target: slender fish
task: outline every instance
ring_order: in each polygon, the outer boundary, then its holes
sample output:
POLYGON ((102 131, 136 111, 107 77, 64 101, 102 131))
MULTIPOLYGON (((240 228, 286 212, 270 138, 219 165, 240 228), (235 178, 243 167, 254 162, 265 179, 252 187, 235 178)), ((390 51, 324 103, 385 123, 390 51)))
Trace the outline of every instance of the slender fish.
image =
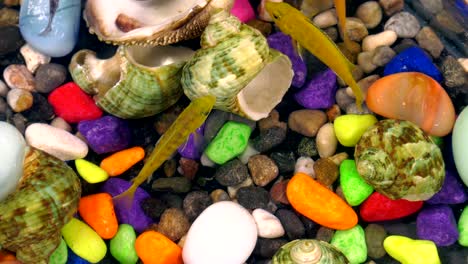
POLYGON ((47 34, 51 31, 52 27, 52 23, 58 7, 60 0, 49 0, 49 16, 48 23, 46 27, 40 34, 42 36, 47 34))

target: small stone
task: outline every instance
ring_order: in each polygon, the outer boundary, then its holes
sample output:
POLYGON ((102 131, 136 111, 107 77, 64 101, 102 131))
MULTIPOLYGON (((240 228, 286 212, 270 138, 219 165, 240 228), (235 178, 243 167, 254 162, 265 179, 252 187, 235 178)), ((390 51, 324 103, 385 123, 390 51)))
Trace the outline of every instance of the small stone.
POLYGON ((315 162, 313 166, 315 175, 318 182, 327 187, 332 185, 336 180, 338 178, 339 172, 338 168, 334 162, 331 159, 327 158, 321 158, 316 161, 315 162))
MULTIPOLYGON (((154 127, 158 134, 160 135, 164 134, 180 114, 181 113, 183 109, 180 105, 177 104, 173 106, 164 111, 159 115, 158 114, 154 125, 154 127)), ((214 133, 213 137, 216 135, 214 133)))
MULTIPOLYGON (((376 81, 381 78, 380 77, 380 76, 375 74, 374 75, 366 76, 368 77, 361 79, 362 80, 358 81, 358 85, 361 89, 363 93, 363 95, 364 99, 367 95, 368 88, 376 81)), ((352 91, 351 87, 347 87, 346 90, 347 93, 350 97, 355 98, 354 92, 352 91)))
POLYGON ((214 177, 221 185, 226 186, 234 186, 239 184, 246 180, 249 176, 248 170, 246 166, 238 159, 233 159, 218 168, 215 173, 214 177))
POLYGON ((183 202, 183 208, 185 213, 189 219, 191 221, 195 220, 206 208, 212 204, 212 200, 211 199, 207 192, 203 191, 193 191, 189 193, 188 193, 183 202))
POLYGON ((434 28, 438 28, 442 31, 447 31, 447 33, 449 33, 453 32, 457 34, 461 34, 465 31, 463 25, 460 24, 455 17, 450 11, 444 9, 435 16, 436 17, 433 16, 431 21, 430 22, 431 26, 434 26, 434 28))
POLYGON ((277 166, 274 161, 265 155, 255 155, 250 158, 248 162, 248 166, 250 174, 254 183, 258 186, 262 187, 267 185, 277 177, 279 173, 279 170, 277 166))
POLYGON ((53 109, 46 98, 41 94, 34 92, 32 93, 33 99, 33 103, 32 107, 24 111, 22 114, 27 118, 28 122, 46 122, 54 118, 55 114, 53 109))
POLYGON ((389 16, 390 16, 404 9, 404 0, 379 0, 380 5, 381 5, 384 10, 386 15, 389 16))
POLYGON ((398 37, 395 31, 391 30, 387 30, 380 33, 372 35, 369 35, 364 38, 362 44, 362 50, 365 51, 372 51, 375 49, 380 46, 390 46, 395 43, 398 37))
POLYGON ((288 173, 294 171, 295 167, 295 163, 296 159, 294 154, 291 150, 286 152, 274 152, 270 154, 270 158, 275 162, 278 167, 280 173, 288 173))
POLYGON ((423 48, 429 52, 434 58, 438 58, 444 48, 444 46, 440 39, 437 35, 432 29, 431 27, 425 26, 419 32, 416 37, 416 39, 420 47, 423 48))
POLYGON ((377 122, 376 116, 372 115, 356 115, 346 114, 348 115, 343 115, 337 118, 333 124, 336 137, 342 146, 353 147, 357 144, 361 137, 367 129, 377 122))
POLYGON ((443 185, 440 191, 438 192, 428 200, 426 202, 429 204, 458 204, 465 203, 468 199, 468 195, 465 190, 463 184, 459 180, 456 173, 452 170, 446 169, 445 173, 445 177, 443 185))
POLYGON ((29 71, 25 65, 12 64, 6 68, 3 73, 3 76, 6 83, 11 89, 23 89, 29 91, 35 91, 35 81, 34 77, 30 71, 29 71))
POLYGON ((0 9, 0 26, 13 26, 18 25, 19 21, 19 11, 15 9, 5 7, 0 9))
POLYGON ((458 221, 459 241, 458 239, 459 244, 465 247, 468 247, 468 206, 465 206, 465 207, 462 212, 458 221))
POLYGON ((334 97, 337 85, 336 84, 337 79, 336 75, 331 69, 318 73, 312 76, 310 81, 305 85, 303 89, 294 95, 295 100, 301 105, 306 108, 311 109, 327 108, 331 106, 336 102, 334 97))
POLYGON ((216 165, 217 164, 213 162, 213 161, 209 159, 205 153, 203 153, 200 159, 200 162, 203 166, 208 167, 215 167, 216 165))
POLYGON ((294 173, 295 174, 301 172, 311 176, 311 177, 315 178, 314 164, 314 160, 309 157, 299 157, 296 162, 294 173))
MULTIPOLYGON (((164 201, 152 197, 144 199, 141 203, 141 208, 147 216, 154 220, 158 220, 166 209, 168 208, 168 206, 164 201)), ((157 230, 158 229, 154 230, 157 231, 157 230)))
POLYGON ((329 157, 335 154, 337 148, 338 142, 338 141, 335 134, 333 124, 331 123, 327 123, 322 126, 317 134, 316 141, 317 149, 320 157, 323 158, 329 157))
POLYGON ((385 66, 396 54, 393 50, 393 49, 388 46, 378 46, 374 51, 373 57, 372 58, 372 62, 374 65, 381 66, 385 66))
POLYGON ((289 202, 286 195, 286 190, 288 181, 286 180, 280 180, 271 187, 270 192, 271 199, 276 203, 289 204, 289 202))
POLYGON ((238 190, 237 195, 237 199, 239 204, 248 209, 256 209, 258 208, 267 209, 267 206, 270 200, 270 196, 268 192, 264 188, 251 186, 249 187, 242 187, 238 190))
POLYGON ((378 66, 373 63, 374 52, 370 51, 365 51, 367 52, 362 52, 358 54, 357 60, 358 64, 362 69, 365 73, 370 73, 374 71, 374 70, 378 68, 378 66))
POLYGON ((335 231, 336 230, 327 227, 321 226, 318 230, 316 235, 316 239, 322 241, 329 243, 332 239, 334 235, 335 231))
POLYGON ((392 30, 396 32, 399 38, 415 38, 418 33, 421 27, 416 17, 408 12, 401 12, 394 15, 385 23, 384 30, 392 30))
MULTIPOLYGON (((364 73, 362 69, 357 65, 354 67, 351 73, 356 82, 357 81, 361 80, 364 76, 364 73)), ((343 79, 338 77, 337 79, 339 84, 341 87, 346 86, 347 86, 347 84, 343 79)), ((355 55, 362 51, 363 50, 358 50, 356 54, 353 55, 355 55)), ((338 44, 343 44, 344 47, 344 43, 340 43, 338 44)), ((351 42, 354 43, 356 42, 351 42)))
POLYGON ((361 109, 358 108, 356 104, 357 103, 353 103, 349 105, 348 106, 345 110, 345 113, 350 115, 354 114, 355 115, 362 115, 373 114, 373 112, 369 109, 365 103, 362 104, 361 109))
POLYGON ((109 176, 106 171, 101 168, 93 163, 90 162, 83 159, 76 159, 75 162, 75 166, 79 175, 87 182, 92 184, 106 181, 107 180, 109 176))
POLYGON ((186 178, 190 180, 192 180, 196 177, 196 173, 198 172, 199 167, 199 163, 196 161, 195 160, 182 157, 181 158, 179 161, 180 166, 179 166, 178 170, 180 174, 181 174, 186 178))
POLYGON ((330 27, 325 29, 324 28, 323 32, 326 33, 331 40, 335 42, 338 40, 338 31, 336 27, 330 27))
POLYGON ((252 19, 247 22, 247 26, 248 25, 256 29, 262 33, 265 37, 267 37, 271 34, 272 30, 272 24, 258 19, 252 19))
POLYGON ((164 235, 173 241, 177 241, 185 235, 188 231, 190 227, 190 224, 188 219, 184 212, 180 209, 176 208, 170 208, 165 210, 161 217, 160 221, 158 225, 158 229, 157 231, 164 235))
POLYGON ((62 237, 60 243, 49 258, 49 264, 67 264, 68 254, 67 246, 62 237))
POLYGON ((442 72, 444 77, 444 82, 446 86, 451 87, 455 87, 460 86, 466 83, 467 79, 466 72, 460 62, 452 56, 447 56, 443 61, 441 67, 442 72))
POLYGON ((442 11, 444 7, 443 6, 442 0, 420 0, 420 1, 425 9, 431 13, 434 14, 436 14, 442 11))
POLYGON ((229 201, 231 200, 227 192, 221 189, 217 189, 212 192, 211 192, 210 196, 213 202, 214 203, 224 201, 229 201))
POLYGON ((67 71, 63 65, 54 63, 46 63, 48 64, 43 64, 39 66, 35 75, 36 85, 36 91, 43 93, 49 93, 64 83, 66 79, 67 71))
POLYGON ((159 178, 154 181, 152 185, 152 189, 155 191, 171 191, 177 193, 185 193, 189 192, 191 188, 191 184, 190 180, 185 177, 172 177, 168 178, 159 178))
POLYGON ((376 224, 369 224, 365 229, 365 235, 367 248, 369 257, 377 259, 382 257, 386 255, 386 252, 383 246, 383 242, 387 236, 387 233, 383 226, 376 224))
POLYGON ((434 242, 437 246, 449 246, 453 244, 458 240, 459 236, 456 221, 451 208, 446 205, 435 205, 437 206, 426 207, 419 213, 417 218, 416 227, 418 238, 425 240, 430 240, 434 242))
POLYGON ((277 146, 283 142, 285 140, 287 132, 287 128, 284 124, 284 126, 276 126, 272 127, 260 132, 260 135, 252 139, 250 142, 251 143, 253 148, 260 152, 265 152, 277 146))
POLYGON ((1 80, 0 81, 0 97, 6 97, 7 94, 9 90, 8 86, 1 80))
POLYGON ((269 113, 268 117, 260 119, 258 122, 258 127, 261 133, 262 132, 266 131, 269 129, 273 127, 282 127, 286 128, 287 126, 288 125, 284 122, 280 122, 279 120, 279 116, 280 118, 278 111, 275 109, 274 109, 269 113))
MULTIPOLYGON (((346 28, 348 35, 349 39, 353 41, 360 42, 368 35, 368 31, 365 25, 361 19, 353 17, 347 17, 346 20, 346 28)), ((343 36, 341 30, 340 29, 340 34, 342 38, 343 36)))
POLYGON ((177 169, 177 163, 174 159, 170 159, 166 161, 165 160, 163 167, 164 172, 166 176, 166 177, 170 177, 174 176, 175 173, 177 169))
POLYGON ((207 147, 205 151, 206 155, 212 160, 218 164, 223 164, 235 157, 241 154, 245 149, 247 145, 251 132, 251 128, 247 125, 233 121, 229 121, 223 126, 216 136, 210 143, 207 147))
POLYGON ((14 25, 9 25, 11 26, 4 26, 0 27, 0 55, 4 55, 18 50, 24 43, 24 41, 22 37, 18 26, 14 25))
POLYGON ((138 260, 138 256, 135 249, 136 233, 132 226, 127 224, 120 224, 116 235, 111 239, 110 244, 110 252, 113 257, 118 261, 123 264, 136 264, 138 260))
POLYGON ((247 164, 249 159, 253 156, 260 153, 259 151, 254 148, 250 142, 249 142, 246 148, 242 154, 238 156, 239 160, 244 164, 247 164))
POLYGON ((282 238, 274 239, 269 239, 259 238, 254 252, 257 255, 264 258, 271 259, 274 255, 284 244, 288 243, 288 240, 282 238))
POLYGON ((353 97, 349 96, 347 92, 346 93, 346 88, 340 88, 342 89, 338 89, 335 96, 336 101, 340 108, 344 110, 345 109, 351 104, 356 101, 355 100, 353 97))
MULTIPOLYGON (((468 58, 458 58, 458 60, 457 60, 463 68, 465 72, 468 72, 468 58)), ((1 91, 1 88, 0 90, 1 91)), ((0 94, 1 96, 1 93, 0 94)))
POLYGON ((237 185, 233 186, 228 186, 227 189, 228 193, 232 200, 237 198, 237 193, 240 188, 245 187, 253 186, 253 182, 250 176, 248 178, 241 183, 237 185))
POLYGON ((84 136, 92 150, 98 154, 103 154, 119 151, 128 148, 131 141, 131 133, 127 121, 121 119, 113 116, 105 116, 98 119, 78 122, 78 131, 84 136))
POLYGON ((283 227, 289 240, 293 240, 303 238, 305 235, 305 228, 303 224, 297 215, 292 211, 285 209, 280 209, 275 213, 276 217, 280 220, 283 227))
POLYGON ((0 115, 5 114, 8 108, 8 105, 6 101, 1 96, 0 99, 0 115))
POLYGON ((337 230, 334 235, 331 241, 331 244, 337 247, 347 258, 351 263, 363 263, 367 258, 367 248, 365 238, 365 234, 363 228, 359 225, 357 225, 352 228, 347 230, 337 230))
POLYGON ((432 241, 424 240, 414 240, 410 238, 402 236, 392 235, 385 239, 383 244, 386 251, 389 255, 395 259, 403 264, 440 264, 441 262, 438 254, 436 245, 432 241))
POLYGON ((7 95, 7 101, 8 105, 12 108, 13 111, 18 112, 22 112, 32 107, 33 103, 33 95, 27 90, 20 89, 16 88, 14 88, 9 91, 7 95))
POLYGON ((15 113, 11 118, 11 120, 13 124, 18 130, 22 134, 24 135, 25 133, 27 120, 23 115, 19 113, 15 113))
POLYGON ((312 137, 316 136, 319 129, 327 120, 327 118, 324 112, 319 110, 313 110, 306 109, 302 110, 298 110, 291 113, 288 120, 288 125, 290 129, 303 135, 308 137, 312 137))
POLYGON ((46 124, 34 123, 27 127, 25 134, 27 142, 30 146, 34 147, 65 161, 68 160, 74 160, 84 158, 88 152, 88 146, 81 140, 68 132, 51 126, 46 124))
POLYGON ((27 44, 22 47, 21 46, 20 52, 23 57, 25 60, 27 68, 31 73, 35 73, 35 72, 40 65, 46 64, 50 62, 51 58, 51 57, 40 52, 36 50, 28 44, 27 44))
POLYGON ((382 19, 382 10, 378 2, 374 1, 369 1, 362 4, 357 8, 356 15, 359 19, 361 19, 367 28, 370 29, 374 28, 379 25, 382 19))
POLYGON ((393 200, 377 192, 374 192, 363 202, 360 208, 360 215, 363 220, 367 222, 385 221, 403 218, 416 212, 420 210, 423 205, 423 201, 410 201, 402 199, 393 200))
POLYGON ((333 26, 337 25, 338 21, 338 16, 337 18, 336 10, 333 8, 316 15, 312 20, 312 22, 318 27, 324 29, 333 26))
POLYGON ((349 156, 348 153, 344 152, 341 152, 329 157, 337 166, 340 166, 343 161, 347 159, 348 159, 349 156))
POLYGON ((315 140, 314 138, 307 137, 303 137, 300 142, 298 147, 297 154, 300 156, 309 157, 316 156, 319 154, 318 153, 315 140))
POLYGON ((351 206, 355 206, 359 205, 369 197, 372 193, 374 189, 361 178, 357 170, 354 160, 344 160, 340 166, 340 182, 341 186, 345 199, 351 206))
POLYGON ((277 238, 281 237, 286 233, 279 219, 275 216, 269 212, 263 209, 258 208, 253 211, 252 215, 255 220, 257 226, 258 236, 262 238, 277 238))

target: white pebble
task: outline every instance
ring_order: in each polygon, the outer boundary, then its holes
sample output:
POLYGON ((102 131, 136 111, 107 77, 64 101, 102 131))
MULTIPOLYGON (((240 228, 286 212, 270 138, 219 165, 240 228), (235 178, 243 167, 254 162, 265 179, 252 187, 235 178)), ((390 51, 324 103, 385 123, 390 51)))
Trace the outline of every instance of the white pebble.
POLYGON ((238 156, 239 160, 244 164, 247 164, 249 159, 253 156, 260 153, 260 152, 253 147, 249 142, 246 148, 242 154, 238 156))
POLYGON ((364 38, 362 44, 362 50, 365 51, 372 51, 379 46, 391 46, 396 41, 398 37, 396 33, 392 30, 387 30, 380 33, 372 35, 369 35, 364 38))
POLYGON ((203 211, 197 219, 192 224, 187 234, 183 249, 183 260, 185 264, 238 264, 243 263, 249 258, 255 247, 257 239, 257 229, 255 221, 251 214, 243 207, 236 203, 228 201, 221 201, 213 204, 203 211))
POLYGON ((205 153, 203 153, 200 159, 200 162, 203 166, 208 167, 215 167, 216 164, 211 160, 209 159, 205 153))
POLYGON ((336 25, 337 25, 338 21, 338 20, 335 8, 328 10, 317 15, 313 18, 313 23, 318 27, 323 29, 326 28, 336 25))
POLYGON ((227 189, 228 193, 231 198, 231 199, 235 199, 237 194, 237 192, 240 188, 244 187, 248 187, 253 185, 253 181, 251 177, 248 177, 248 178, 239 184, 234 186, 228 186, 227 189))
POLYGON ((28 69, 31 73, 34 73, 40 65, 49 63, 51 61, 51 57, 44 54, 36 50, 28 44, 25 44, 25 45, 21 47, 20 52, 25 60, 26 65, 28 69))
POLYGON ((466 73, 467 71, 468 73, 468 58, 459 58, 458 61, 463 67, 466 73))
POLYGON ((335 134, 334 129, 334 127, 332 123, 327 123, 321 127, 318 132, 316 138, 316 143, 317 149, 321 158, 324 158, 329 157, 335 154, 337 147, 338 141, 335 134))
POLYGON ((66 131, 46 124, 39 123, 35 123, 27 127, 25 134, 27 143, 31 146, 50 154, 64 161, 84 158, 88 152, 88 146, 83 141, 66 131))
POLYGON ((5 97, 7 94, 9 90, 8 86, 1 80, 0 81, 0 96, 5 97))
POLYGON ((362 70, 366 73, 370 73, 375 70, 378 66, 374 64, 373 65, 372 59, 374 55, 374 52, 372 51, 365 51, 367 52, 362 52, 358 54, 357 60, 358 64, 362 70))
POLYGON ((257 226, 258 236, 264 238, 277 238, 282 236, 286 233, 279 219, 275 216, 269 212, 263 209, 259 208, 253 211, 252 214, 257 226))
POLYGON ((314 162, 313 158, 301 156, 296 161, 294 174, 301 172, 311 176, 314 178, 315 178, 315 173, 313 168, 314 162))
POLYGON ((71 126, 63 119, 61 117, 57 117, 52 120, 50 125, 57 128, 62 129, 66 131, 71 132, 72 130, 71 126))

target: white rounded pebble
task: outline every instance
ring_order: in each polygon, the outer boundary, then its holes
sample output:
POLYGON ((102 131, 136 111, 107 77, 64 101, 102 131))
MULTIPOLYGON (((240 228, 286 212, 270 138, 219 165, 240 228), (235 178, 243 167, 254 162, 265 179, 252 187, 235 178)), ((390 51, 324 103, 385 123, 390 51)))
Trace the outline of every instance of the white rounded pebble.
POLYGON ((7 94, 9 90, 8 86, 1 80, 0 81, 0 96, 5 97, 7 94))
POLYGON ((311 176, 314 178, 315 178, 315 173, 313 168, 314 162, 313 158, 301 156, 296 161, 294 174, 301 172, 311 176))
POLYGON ((269 212, 263 209, 259 208, 253 211, 252 214, 257 226, 258 236, 264 238, 277 238, 282 236, 286 233, 279 219, 275 216, 269 212))
POLYGON ((71 132, 72 130, 71 126, 62 118, 60 117, 56 117, 51 121, 50 125, 57 128, 62 129, 66 131, 71 132))
POLYGON ((25 60, 26 65, 28 69, 31 73, 34 73, 40 65, 49 63, 51 61, 51 57, 44 54, 36 50, 28 44, 25 44, 25 45, 21 47, 20 52, 23 57, 25 60))
POLYGON ((379 46, 391 46, 396 41, 398 37, 396 33, 392 30, 387 30, 380 33, 372 35, 369 35, 364 38, 362 44, 362 50, 365 51, 372 51, 379 46))
POLYGON ((313 23, 318 27, 323 29, 326 28, 336 25, 337 25, 338 21, 338 20, 335 8, 331 9, 330 9, 317 15, 313 18, 313 23))
POLYGON ((211 205, 201 213, 199 217, 194 221, 188 233, 184 244, 183 253, 183 260, 185 264, 239 264, 243 263, 249 258, 255 247, 257 239, 257 227, 254 219, 248 210, 236 203, 228 201, 223 201, 211 205))
POLYGON ((332 123, 327 123, 321 127, 318 132, 316 138, 316 143, 317 149, 321 158, 324 158, 329 157, 335 154, 337 147, 338 141, 335 134, 334 129, 334 127, 332 123))
POLYGON ((39 123, 35 123, 27 127, 25 134, 27 143, 31 146, 50 154, 64 161, 84 158, 88 152, 88 146, 83 141, 66 131, 46 124, 39 123))
POLYGON ((5 122, 0 122, 0 193, 0 201, 2 200, 16 189, 17 184, 23 173, 23 162, 26 149, 26 143, 23 137, 16 127, 5 122))
POLYGON ((261 153, 253 147, 249 142, 246 148, 242 154, 238 156, 239 160, 244 164, 247 164, 249 159, 253 156, 261 153))
POLYGON ((468 73, 468 58, 459 58, 458 61, 463 67, 466 73, 467 71, 468 73))

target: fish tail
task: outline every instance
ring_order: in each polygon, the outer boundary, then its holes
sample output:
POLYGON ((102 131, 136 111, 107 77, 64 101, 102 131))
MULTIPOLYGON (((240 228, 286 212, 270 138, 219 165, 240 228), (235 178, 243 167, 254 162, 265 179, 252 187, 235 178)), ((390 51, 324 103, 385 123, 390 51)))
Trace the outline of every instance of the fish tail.
POLYGON ((132 207, 136 190, 138 186, 138 185, 134 183, 131 187, 124 192, 114 197, 113 196, 113 200, 114 204, 121 204, 128 210, 130 210, 132 207))

